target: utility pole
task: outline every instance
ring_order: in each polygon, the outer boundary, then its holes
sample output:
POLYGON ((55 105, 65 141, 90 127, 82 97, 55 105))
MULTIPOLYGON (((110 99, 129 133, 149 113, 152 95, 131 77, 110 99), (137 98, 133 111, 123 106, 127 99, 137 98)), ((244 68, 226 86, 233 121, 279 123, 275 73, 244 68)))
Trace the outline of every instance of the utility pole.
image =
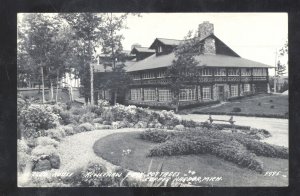
POLYGON ((277 87, 276 88, 277 80, 277 72, 276 74, 277 70, 277 50, 276 48, 275 57, 275 66, 274 81, 274 93, 276 93, 277 89, 276 91, 277 87))
POLYGON ((44 105, 45 101, 45 97, 44 84, 44 77, 43 70, 43 66, 41 66, 41 70, 42 80, 42 102, 44 105))

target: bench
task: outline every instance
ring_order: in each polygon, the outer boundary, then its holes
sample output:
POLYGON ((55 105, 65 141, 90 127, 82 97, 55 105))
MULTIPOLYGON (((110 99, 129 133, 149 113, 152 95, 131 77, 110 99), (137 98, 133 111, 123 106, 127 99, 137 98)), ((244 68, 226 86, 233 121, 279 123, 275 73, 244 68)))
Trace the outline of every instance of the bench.
POLYGON ((214 121, 228 122, 229 123, 232 125, 234 125, 235 120, 234 122, 233 120, 233 116, 231 116, 229 120, 225 120, 215 119, 212 118, 210 114, 208 120, 210 123, 211 125, 213 122, 214 121))

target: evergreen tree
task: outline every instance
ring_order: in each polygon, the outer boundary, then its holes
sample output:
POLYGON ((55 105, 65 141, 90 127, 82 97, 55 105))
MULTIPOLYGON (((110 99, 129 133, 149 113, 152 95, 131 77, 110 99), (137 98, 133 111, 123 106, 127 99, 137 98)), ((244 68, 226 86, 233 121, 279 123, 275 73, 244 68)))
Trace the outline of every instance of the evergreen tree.
POLYGON ((166 74, 168 78, 169 76, 169 82, 168 84, 173 94, 173 101, 176 107, 175 106, 175 111, 178 112, 179 108, 179 98, 181 89, 190 81, 195 80, 197 76, 196 67, 198 63, 198 61, 196 61, 194 57, 199 54, 199 45, 200 47, 199 39, 196 37, 192 37, 192 32, 190 31, 183 41, 176 47, 174 51, 175 53, 175 60, 173 60, 172 65, 168 68, 166 74))

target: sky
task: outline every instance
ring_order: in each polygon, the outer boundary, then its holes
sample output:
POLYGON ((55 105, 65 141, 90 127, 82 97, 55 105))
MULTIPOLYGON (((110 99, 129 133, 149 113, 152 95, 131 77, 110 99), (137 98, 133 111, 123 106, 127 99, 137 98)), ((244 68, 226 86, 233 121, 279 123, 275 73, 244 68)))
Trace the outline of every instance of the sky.
MULTIPOLYGON (((248 59, 274 66, 275 62, 276 50, 280 49, 288 39, 288 15, 285 13, 142 13, 140 17, 130 15, 127 20, 127 28, 121 32, 125 38, 123 41, 123 48, 126 50, 130 50, 133 43, 138 43, 145 47, 149 47, 156 38, 160 38, 183 39, 187 34, 189 30, 197 30, 199 25, 204 21, 208 21, 214 24, 214 34, 238 54, 242 57, 248 59)), ((287 56, 280 59, 282 63, 287 63, 287 56)), ((274 74, 274 70, 270 69, 270 75, 274 74)))

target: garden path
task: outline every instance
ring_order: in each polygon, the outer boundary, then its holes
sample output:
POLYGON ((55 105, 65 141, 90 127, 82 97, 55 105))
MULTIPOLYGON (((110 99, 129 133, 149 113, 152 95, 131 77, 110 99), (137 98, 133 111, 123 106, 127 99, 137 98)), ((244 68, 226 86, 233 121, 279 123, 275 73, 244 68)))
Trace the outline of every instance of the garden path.
MULTIPOLYGON (((60 155, 61 165, 59 170, 64 171, 72 172, 79 168, 86 166, 89 162, 98 163, 104 164, 108 170, 112 169, 114 166, 94 153, 93 148, 94 143, 101 138, 114 133, 127 132, 135 131, 140 130, 145 130, 141 129, 123 128, 125 129, 116 129, 96 130, 88 132, 84 132, 80 133, 70 136, 68 136, 61 141, 58 147, 58 151, 60 155)), ((115 143, 111 145, 116 145, 115 143)))

